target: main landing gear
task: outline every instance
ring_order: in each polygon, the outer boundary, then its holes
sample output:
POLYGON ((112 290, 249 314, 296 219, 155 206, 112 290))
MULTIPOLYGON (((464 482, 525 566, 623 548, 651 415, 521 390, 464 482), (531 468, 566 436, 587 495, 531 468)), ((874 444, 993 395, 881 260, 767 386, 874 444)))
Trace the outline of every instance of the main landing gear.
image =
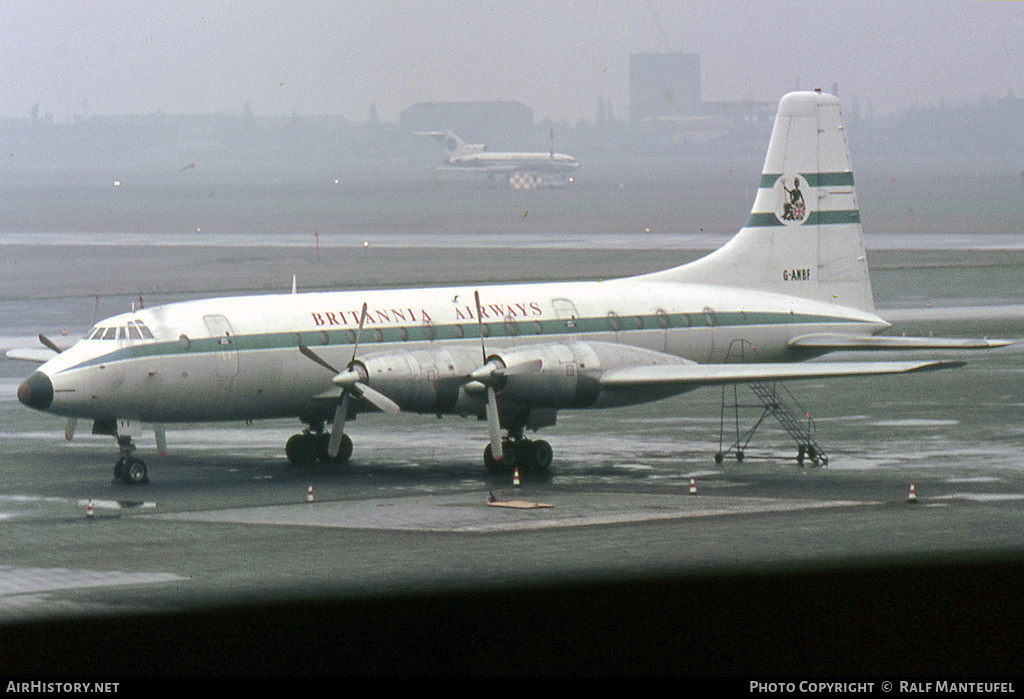
POLYGON ((547 473, 553 460, 553 450, 549 443, 543 440, 530 440, 522 437, 516 438, 505 437, 502 441, 502 458, 498 460, 494 458, 490 443, 484 448, 484 464, 489 472, 497 474, 507 474, 518 468, 528 472, 537 473, 547 473))
POLYGON ((115 463, 114 471, 115 481, 121 481, 128 484, 143 484, 148 483, 147 468, 145 462, 135 455, 136 447, 130 436, 124 436, 118 435, 117 439, 119 450, 119 455, 115 463))
POLYGON ((292 465, 299 466, 306 466, 318 463, 338 465, 346 463, 349 459, 353 451, 353 442, 347 434, 343 435, 338 455, 334 458, 330 457, 329 452, 330 433, 324 430, 322 425, 308 428, 289 438, 285 446, 287 458, 292 465))

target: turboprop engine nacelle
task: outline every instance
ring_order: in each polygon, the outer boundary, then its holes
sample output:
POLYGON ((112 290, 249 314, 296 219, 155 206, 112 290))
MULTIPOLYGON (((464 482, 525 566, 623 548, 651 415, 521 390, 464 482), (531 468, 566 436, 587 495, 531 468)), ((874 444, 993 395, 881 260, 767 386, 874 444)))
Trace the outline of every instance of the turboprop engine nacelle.
POLYGON ((416 350, 400 350, 368 354, 359 358, 356 363, 365 369, 366 383, 396 402, 404 412, 437 413, 453 412, 468 374, 481 365, 480 349, 468 347, 453 347, 416 350))
POLYGON ((646 349, 609 343, 581 341, 577 342, 521 346, 489 354, 489 362, 501 362, 506 367, 511 368, 539 360, 540 366, 535 371, 511 372, 496 382, 495 388, 500 399, 531 407, 556 408, 577 408, 637 403, 635 396, 622 394, 612 395, 602 390, 599 381, 603 373, 611 369, 626 366, 649 366, 663 364, 692 364, 689 360, 646 349))

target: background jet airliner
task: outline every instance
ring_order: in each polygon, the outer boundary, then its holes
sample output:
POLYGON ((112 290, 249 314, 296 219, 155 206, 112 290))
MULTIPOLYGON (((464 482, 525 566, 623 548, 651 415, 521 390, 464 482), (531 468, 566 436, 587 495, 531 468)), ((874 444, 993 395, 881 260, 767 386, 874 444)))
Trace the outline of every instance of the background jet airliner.
MULTIPOLYGON (((80 341, 64 351, 49 342, 51 356, 17 388, 19 401, 37 410, 93 422, 95 432, 116 435, 120 448, 114 474, 127 482, 145 482, 147 472, 131 438, 140 422, 156 425, 160 449, 164 449, 164 423, 296 417, 308 427, 288 440, 285 453, 293 463, 345 462, 353 451, 345 424, 358 410, 480 416, 489 426, 483 461, 492 469, 547 469, 553 460, 550 444, 525 438, 525 430, 554 425, 557 410, 641 404, 709 385, 908 372, 955 365, 930 361, 823 362, 803 361, 836 350, 983 348, 1007 343, 1000 341, 881 336, 890 325, 875 313, 852 171, 837 98, 818 92, 797 92, 781 100, 752 212, 746 224, 725 246, 696 261, 654 273, 603 281, 289 294, 197 300, 137 310, 101 321, 80 341), (746 348, 746 361, 735 362, 738 347, 746 348)), ((32 358, 33 352, 11 351, 12 358, 32 358)))
POLYGON ((416 135, 431 136, 438 140, 444 148, 447 155, 446 164, 454 169, 484 173, 490 175, 502 175, 511 176, 516 174, 537 173, 551 173, 566 177, 580 166, 580 162, 568 155, 555 152, 553 144, 549 152, 489 152, 484 144, 467 144, 461 138, 451 131, 441 132, 420 132, 416 135))

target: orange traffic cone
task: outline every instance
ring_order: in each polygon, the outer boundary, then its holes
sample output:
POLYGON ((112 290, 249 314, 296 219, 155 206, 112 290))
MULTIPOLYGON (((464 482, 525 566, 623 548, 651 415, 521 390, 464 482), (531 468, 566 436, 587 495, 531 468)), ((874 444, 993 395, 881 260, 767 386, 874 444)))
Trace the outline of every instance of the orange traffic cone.
POLYGON ((914 484, 911 482, 908 498, 908 503, 916 503, 917 497, 914 484))
POLYGON ((698 491, 697 490, 696 482, 694 477, 691 477, 690 481, 689 492, 692 495, 696 495, 698 491))
POLYGON ((521 485, 519 473, 518 468, 514 468, 513 487, 520 487, 521 485))

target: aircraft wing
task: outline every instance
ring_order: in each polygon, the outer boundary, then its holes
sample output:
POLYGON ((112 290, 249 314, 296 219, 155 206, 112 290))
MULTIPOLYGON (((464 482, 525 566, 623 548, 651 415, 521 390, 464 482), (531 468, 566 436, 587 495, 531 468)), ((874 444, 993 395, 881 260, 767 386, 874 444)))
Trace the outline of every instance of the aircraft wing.
POLYGON ((921 362, 826 362, 739 364, 684 364, 629 366, 611 369, 603 374, 599 380, 601 387, 613 390, 656 386, 697 387, 723 384, 872 375, 905 373, 961 367, 964 362, 948 361, 925 361, 921 362))
POLYGON ((28 361, 41 364, 52 359, 55 355, 54 351, 44 348, 17 348, 6 351, 5 356, 9 359, 23 361, 28 361))
POLYGON ((931 350, 946 349, 955 350, 978 349, 988 349, 1006 346, 1014 341, 992 339, 889 336, 859 336, 836 334, 813 334, 795 338, 788 343, 792 348, 835 351, 844 350, 931 350))

